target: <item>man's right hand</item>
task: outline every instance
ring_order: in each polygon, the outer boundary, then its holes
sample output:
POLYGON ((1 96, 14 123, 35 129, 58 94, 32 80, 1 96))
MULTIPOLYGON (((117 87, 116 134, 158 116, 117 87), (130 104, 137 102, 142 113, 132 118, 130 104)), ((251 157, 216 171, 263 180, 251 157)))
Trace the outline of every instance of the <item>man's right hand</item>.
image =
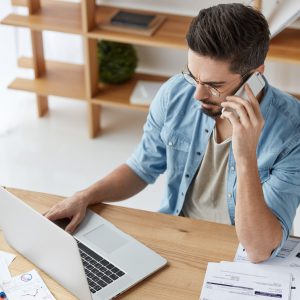
POLYGON ((71 197, 63 200, 55 205, 51 208, 43 215, 49 219, 49 220, 54 221, 61 219, 66 218, 70 219, 70 222, 65 229, 67 232, 72 233, 78 226, 85 216, 87 207, 88 206, 88 202, 81 192, 78 192, 71 197))
POLYGON ((68 218, 70 221, 65 230, 72 233, 81 222, 85 216, 88 205, 91 205, 106 202, 112 202, 124 200, 135 195, 146 187, 147 183, 140 178, 130 167, 125 164, 124 163, 111 173, 91 186, 81 191, 76 193, 71 197, 59 202, 43 215, 52 221, 68 218))

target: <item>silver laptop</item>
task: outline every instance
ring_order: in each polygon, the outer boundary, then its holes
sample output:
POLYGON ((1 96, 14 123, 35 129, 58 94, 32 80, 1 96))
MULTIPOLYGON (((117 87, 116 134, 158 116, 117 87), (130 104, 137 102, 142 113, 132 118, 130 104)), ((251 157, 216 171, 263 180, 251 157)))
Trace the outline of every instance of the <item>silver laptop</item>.
POLYGON ((0 226, 8 243, 19 252, 44 271, 81 300, 100 299, 110 299, 123 292, 164 266, 168 262, 163 258, 130 236, 121 231, 108 221, 89 210, 83 222, 72 236, 53 223, 12 194, 0 187, 0 226))

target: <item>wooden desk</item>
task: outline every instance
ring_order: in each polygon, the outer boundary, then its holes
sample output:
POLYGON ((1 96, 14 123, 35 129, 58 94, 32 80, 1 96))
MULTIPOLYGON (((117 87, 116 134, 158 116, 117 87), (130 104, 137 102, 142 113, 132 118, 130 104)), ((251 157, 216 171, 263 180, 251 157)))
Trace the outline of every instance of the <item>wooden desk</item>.
MULTIPOLYGON (((224 225, 208 222, 199 221, 156 213, 102 204, 91 207, 93 210, 114 224, 123 231, 131 235, 167 259, 168 265, 148 278, 118 297, 118 299, 142 300, 153 299, 181 299, 193 299, 198 300, 208 262, 218 262, 222 260, 233 261, 238 242, 233 226, 224 225)), ((43 212, 63 198, 57 196, 14 189, 8 190, 23 200, 39 212, 43 212)), ((57 300, 72 300, 76 298, 39 269, 40 274, 57 300)), ((9 266, 12 276, 37 268, 19 254, 17 254, 17 259, 9 266)), ((0 250, 16 253, 13 249, 8 246, 0 231, 0 250)))

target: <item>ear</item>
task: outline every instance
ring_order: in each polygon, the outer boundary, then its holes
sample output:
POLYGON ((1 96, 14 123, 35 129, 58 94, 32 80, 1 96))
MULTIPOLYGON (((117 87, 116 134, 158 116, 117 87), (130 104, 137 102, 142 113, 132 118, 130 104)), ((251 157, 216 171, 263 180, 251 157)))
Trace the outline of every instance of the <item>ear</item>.
POLYGON ((261 73, 262 74, 263 74, 265 69, 265 65, 263 64, 261 65, 255 70, 261 73))

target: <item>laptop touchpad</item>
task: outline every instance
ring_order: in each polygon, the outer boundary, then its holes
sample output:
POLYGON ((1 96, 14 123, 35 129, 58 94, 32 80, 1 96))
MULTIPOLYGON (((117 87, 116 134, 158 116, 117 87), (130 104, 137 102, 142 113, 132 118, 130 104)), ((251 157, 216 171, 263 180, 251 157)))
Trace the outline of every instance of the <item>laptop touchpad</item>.
POLYGON ((84 234, 84 237, 100 249, 104 251, 108 254, 109 254, 118 249, 129 241, 114 231, 110 229, 107 225, 103 224, 84 234))

